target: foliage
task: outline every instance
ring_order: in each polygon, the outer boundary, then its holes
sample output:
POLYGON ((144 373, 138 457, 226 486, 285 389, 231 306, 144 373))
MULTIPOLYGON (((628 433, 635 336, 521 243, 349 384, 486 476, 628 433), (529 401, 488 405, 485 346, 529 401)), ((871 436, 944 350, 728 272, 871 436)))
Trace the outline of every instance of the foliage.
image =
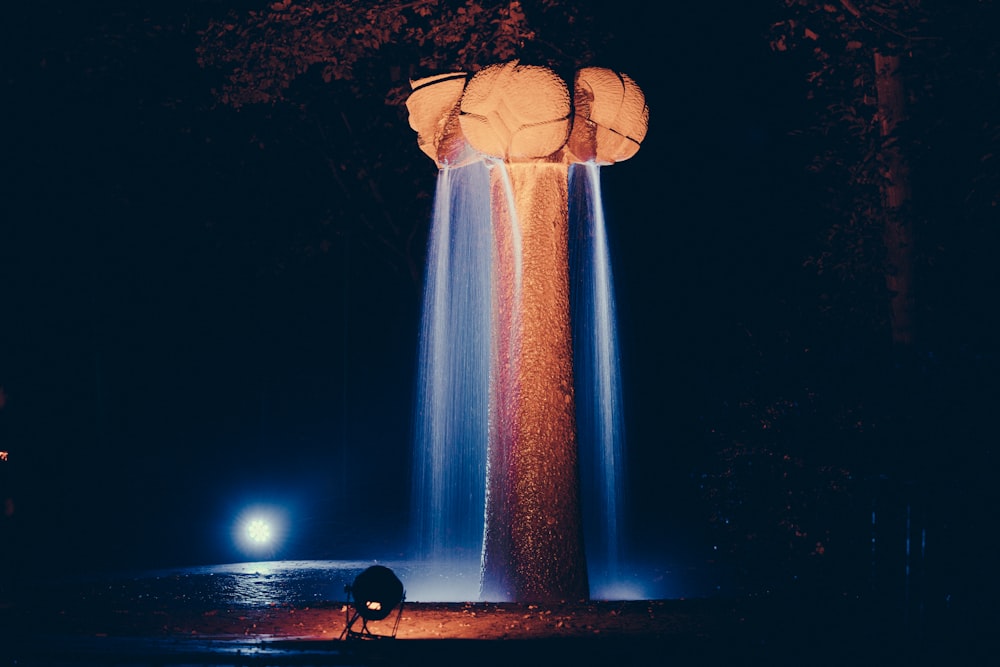
MULTIPOLYGON (((815 123, 802 131, 822 142, 810 168, 826 182, 825 231, 821 249, 806 261, 834 282, 831 294, 849 285, 854 297, 841 300, 841 312, 859 307, 855 304, 884 302, 886 258, 881 239, 883 205, 880 192, 885 180, 887 147, 899 148, 910 165, 914 194, 910 208, 905 212, 915 227, 916 245, 913 258, 922 276, 948 253, 949 225, 960 220, 991 239, 995 235, 984 228, 995 213, 1000 171, 995 156, 999 147, 997 95, 982 95, 982 90, 997 89, 998 51, 991 29, 998 15, 995 1, 952 3, 934 0, 781 0, 785 15, 770 27, 771 48, 798 59, 809 86, 809 97, 816 108, 815 123), (880 137, 875 91, 874 52, 903 55, 903 77, 908 96, 907 117, 891 138, 880 137), (955 86, 960 80, 966 86, 962 91, 955 86), (860 299, 858 292, 871 295, 860 299)), ((934 309, 926 281, 921 284, 922 311, 934 309)), ((877 310, 862 316, 881 328, 886 318, 877 310)))
MULTIPOLYGON (((816 123, 806 131, 823 137, 822 149, 816 154, 810 169, 824 177, 828 198, 826 202, 828 221, 822 249, 806 261, 821 274, 829 274, 838 282, 863 286, 874 296, 854 303, 884 303, 884 249, 881 243, 881 187, 884 182, 882 143, 878 123, 873 59, 875 50, 897 51, 913 39, 922 19, 917 12, 917 2, 894 0, 886 3, 868 2, 818 2, 814 0, 782 0, 788 17, 771 25, 771 45, 774 50, 791 52, 803 58, 802 63, 809 86, 808 96, 817 106, 816 123)), ((882 308, 862 316, 879 327, 885 325, 882 308)))
POLYGON ((712 464, 700 473, 698 485, 707 508, 718 560, 737 569, 737 585, 759 587, 745 592, 781 591, 790 587, 833 585, 830 576, 844 575, 857 555, 858 525, 857 505, 860 483, 855 472, 839 464, 828 463, 823 456, 837 456, 837 460, 849 459, 842 451, 835 454, 832 442, 816 442, 821 439, 857 442, 871 426, 858 405, 824 407, 822 398, 806 387, 797 393, 763 400, 747 399, 732 404, 714 419, 708 438, 719 444, 712 464))
POLYGON ((545 25, 547 14, 558 11, 565 25, 575 25, 577 10, 552 0, 529 3, 527 7, 517 0, 381 0, 361 5, 345 0, 323 2, 297 2, 281 0, 241 17, 232 12, 227 18, 212 20, 204 31, 198 53, 201 66, 228 70, 225 83, 217 93, 221 102, 236 107, 256 103, 271 103, 285 99, 294 80, 315 70, 324 82, 368 80, 367 69, 374 59, 388 57, 397 81, 387 91, 387 101, 397 103, 406 98, 406 83, 398 81, 401 58, 391 55, 406 52, 406 62, 417 63, 421 70, 432 73, 460 70, 475 71, 490 63, 512 59, 526 53, 534 53, 549 63, 565 60, 565 53, 559 45, 545 39, 538 27, 545 25))
POLYGON ((222 107, 287 119, 284 123, 264 121, 252 141, 266 151, 294 145, 310 163, 311 173, 324 173, 333 187, 326 187, 325 217, 300 234, 300 247, 326 253, 339 237, 372 248, 419 287, 434 169, 418 152, 401 104, 410 91, 407 79, 448 71, 475 71, 485 65, 517 57, 559 68, 573 67, 589 59, 596 41, 588 32, 591 22, 574 7, 552 0, 380 0, 361 4, 345 0, 318 2, 282 0, 242 14, 232 11, 225 17, 208 20, 197 48, 198 63, 211 75, 223 77, 213 92, 222 107))

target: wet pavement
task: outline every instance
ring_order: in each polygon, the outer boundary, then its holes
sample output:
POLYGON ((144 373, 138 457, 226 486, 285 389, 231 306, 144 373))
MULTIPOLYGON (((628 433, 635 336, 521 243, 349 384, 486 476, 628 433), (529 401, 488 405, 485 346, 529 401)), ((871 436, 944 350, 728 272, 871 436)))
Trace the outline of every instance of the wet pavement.
MULTIPOLYGON (((440 604, 411 602, 410 585, 417 589, 417 597, 458 598, 475 589, 474 573, 435 570, 410 563, 387 563, 407 585, 407 619, 397 640, 338 640, 345 618, 346 588, 372 561, 272 561, 156 570, 108 572, 67 576, 36 577, 19 583, 6 600, 0 599, 0 666, 13 665, 326 665, 513 664, 567 664, 619 664, 666 650, 656 637, 638 637, 639 626, 630 637, 603 637, 598 641, 546 636, 539 624, 539 638, 525 639, 533 634, 515 606, 486 605, 473 608, 471 603, 440 604), (468 637, 475 623, 484 628, 479 636, 495 636, 499 641, 453 638, 456 630, 468 637), (511 618, 511 625, 497 626, 498 618, 511 618)), ((548 617, 550 628, 557 626, 568 635, 594 632, 590 625, 575 630, 570 622, 548 617)), ((545 618, 542 611, 531 605, 532 614, 545 618)))
POLYGON ((620 665, 661 664, 668 659, 680 660, 687 664, 696 655, 700 664, 725 664, 734 657, 731 653, 687 642, 671 643, 654 638, 499 640, 397 640, 357 641, 263 638, 243 639, 138 638, 64 638, 21 651, 5 665, 58 667, 135 666, 155 665, 159 666, 284 665, 316 666, 337 665, 620 665))
MULTIPOLYGON (((0 598, 0 666, 90 667, 100 665, 464 665, 835 665, 991 664, 997 653, 994 626, 981 614, 927 616, 918 624, 901 624, 882 608, 860 599, 837 598, 817 600, 711 599, 642 601, 613 603, 579 602, 540 605, 407 602, 398 640, 338 640, 345 621, 344 587, 371 562, 353 561, 283 561, 135 572, 121 572, 24 581, 0 598)), ((404 582, 416 575, 409 564, 390 564, 404 582)))

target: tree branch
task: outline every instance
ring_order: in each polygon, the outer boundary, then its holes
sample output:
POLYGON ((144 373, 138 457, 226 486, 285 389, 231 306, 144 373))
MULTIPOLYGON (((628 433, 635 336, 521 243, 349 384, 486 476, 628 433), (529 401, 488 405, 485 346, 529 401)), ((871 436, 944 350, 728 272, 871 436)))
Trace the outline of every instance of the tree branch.
POLYGON ((862 15, 860 11, 854 4, 851 0, 840 0, 840 4, 852 15, 856 18, 862 19, 862 15))

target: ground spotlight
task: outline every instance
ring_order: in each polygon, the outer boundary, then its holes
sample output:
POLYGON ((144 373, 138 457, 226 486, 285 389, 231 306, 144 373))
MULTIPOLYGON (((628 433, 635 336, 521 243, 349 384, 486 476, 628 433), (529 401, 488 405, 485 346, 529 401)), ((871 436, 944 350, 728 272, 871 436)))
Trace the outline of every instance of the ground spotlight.
POLYGON ((402 583, 389 568, 379 565, 373 565, 362 572, 355 578, 353 584, 345 586, 345 591, 348 595, 347 622, 340 639, 348 638, 366 639, 395 638, 403 608, 405 593, 402 583), (367 625, 368 621, 379 621, 388 617, 397 608, 396 616, 390 635, 380 635, 372 633, 367 625), (361 629, 357 631, 353 629, 354 624, 361 619, 361 629))

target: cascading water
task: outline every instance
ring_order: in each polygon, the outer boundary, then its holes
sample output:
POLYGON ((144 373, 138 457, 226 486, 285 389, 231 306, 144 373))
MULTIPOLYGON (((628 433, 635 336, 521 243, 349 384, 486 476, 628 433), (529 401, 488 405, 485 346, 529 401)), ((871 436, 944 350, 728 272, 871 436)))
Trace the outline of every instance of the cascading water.
MULTIPOLYGON (((479 596, 483 599, 535 601, 606 597, 620 571, 623 477, 623 426, 610 264, 597 168, 634 156, 646 130, 648 114, 642 93, 628 77, 598 67, 577 72, 572 106, 564 83, 550 70, 511 62, 483 69, 470 80, 461 72, 416 81, 407 105, 420 147, 440 166, 428 262, 418 381, 413 505, 418 553, 452 574, 466 574, 474 563, 481 563, 479 596), (572 262, 575 282, 570 281, 570 236, 575 239, 572 262)), ((415 599, 471 599, 467 585, 446 593, 412 593, 415 599)))
MULTIPOLYGON (((412 502, 415 552, 423 559, 451 572, 478 573, 482 548, 486 474, 487 428, 489 404, 489 359, 490 321, 490 237, 489 174, 483 160, 460 167, 445 167, 439 173, 428 252, 417 380, 415 427, 415 470, 412 502)), ((475 578, 454 593, 466 599, 475 594, 479 580, 475 578)))
POLYGON ((573 299, 574 363, 577 403, 577 435, 579 444, 585 540, 592 598, 620 597, 620 584, 624 576, 622 572, 624 512, 625 442, 622 391, 612 271, 600 185, 599 166, 593 162, 571 165, 569 211, 572 240, 570 260, 573 299))

